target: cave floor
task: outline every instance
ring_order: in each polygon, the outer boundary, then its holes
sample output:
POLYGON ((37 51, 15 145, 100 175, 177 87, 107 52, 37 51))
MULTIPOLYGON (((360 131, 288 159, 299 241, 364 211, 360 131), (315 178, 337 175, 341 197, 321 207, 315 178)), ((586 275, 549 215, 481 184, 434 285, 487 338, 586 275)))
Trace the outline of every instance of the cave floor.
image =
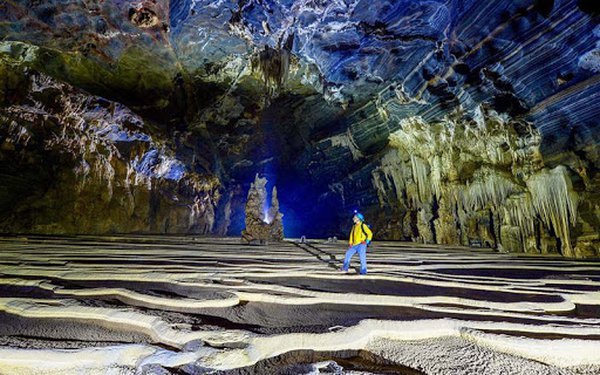
MULTIPOLYGON (((292 240, 260 247, 241 245, 238 238, 214 238, 174 236, 84 236, 62 237, 25 236, 0 238, 0 374, 230 374, 243 373, 272 374, 600 374, 600 262, 562 259, 558 257, 503 254, 489 250, 420 245, 396 242, 377 242, 368 251, 369 275, 360 277, 353 268, 347 275, 339 271, 346 245, 315 240, 303 245, 292 240)), ((359 267, 356 256, 351 266, 359 267)))

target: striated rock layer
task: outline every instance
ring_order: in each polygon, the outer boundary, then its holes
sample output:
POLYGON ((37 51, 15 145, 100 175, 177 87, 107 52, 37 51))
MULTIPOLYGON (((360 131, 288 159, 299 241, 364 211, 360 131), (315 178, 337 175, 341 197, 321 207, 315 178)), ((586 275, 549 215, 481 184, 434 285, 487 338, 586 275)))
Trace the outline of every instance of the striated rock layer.
POLYGON ((382 242, 374 243, 369 255, 369 275, 360 276, 355 262, 351 274, 339 273, 345 250, 343 242, 278 243, 265 247, 241 246, 238 239, 225 239, 166 236, 56 237, 25 236, 0 239, 0 372, 10 374, 344 374, 493 374, 595 375, 600 369, 600 269, 598 262, 497 253, 488 249, 468 250, 460 248, 382 242))
POLYGON ((288 235, 332 236, 347 233, 352 210, 364 211, 378 238, 487 247, 513 252, 552 253, 578 257, 598 256, 600 251, 600 39, 599 12, 594 1, 571 0, 467 1, 443 0, 419 1, 213 1, 69 2, 11 1, 0 5, 0 112, 1 230, 52 233, 93 232, 189 232, 239 235, 244 225, 245 194, 257 172, 279 186, 288 235))

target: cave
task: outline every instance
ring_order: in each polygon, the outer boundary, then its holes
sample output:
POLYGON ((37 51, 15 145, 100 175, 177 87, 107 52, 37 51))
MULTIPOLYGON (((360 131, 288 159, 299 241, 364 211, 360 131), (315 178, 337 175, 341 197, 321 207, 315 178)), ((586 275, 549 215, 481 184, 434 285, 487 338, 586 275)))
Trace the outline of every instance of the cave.
POLYGON ((588 3, 522 2, 492 6, 411 1, 373 5, 360 1, 351 4, 323 5, 232 3, 221 9, 208 2, 138 2, 125 9, 118 5, 3 4, 2 91, 0 230, 5 233, 80 234, 140 233, 238 236, 243 228, 245 195, 257 172, 279 189, 287 237, 343 237, 353 210, 365 212, 379 239, 468 246, 478 244, 507 252, 554 253, 569 257, 597 257, 600 250, 598 127, 596 92, 598 84, 598 18, 588 3), (572 10, 576 14, 563 23, 553 19, 572 10), (476 16, 478 12, 488 13, 489 23, 476 16), (322 12, 332 19, 318 20, 322 12))
MULTIPOLYGON (((438 250, 471 253, 535 264, 529 275, 559 264, 574 266, 570 281, 586 279, 595 286, 600 246, 600 11, 595 1, 567 0, 466 1, 446 0, 334 0, 330 1, 242 0, 36 1, 15 0, 0 3, 0 239, 7 243, 63 244, 80 250, 98 241, 102 249, 152 247, 151 239, 185 255, 188 244, 214 241, 216 248, 236 246, 244 230, 248 192, 258 176, 267 180, 266 192, 276 191, 277 209, 281 212, 285 237, 281 249, 309 254, 317 264, 333 272, 341 259, 326 246, 348 237, 355 213, 361 212, 372 231, 374 248, 422 249, 435 263, 438 250)), ((393 365, 376 344, 367 347, 299 347, 238 366, 235 371, 281 368, 335 368, 309 364, 334 359, 365 371, 376 362, 393 373, 433 373, 435 369, 397 360, 393 365), (303 366, 293 367, 294 358, 302 358, 303 366)), ((157 342, 169 350, 183 345, 179 338, 169 341, 145 331, 132 336, 109 334, 110 342, 157 342)), ((26 285, 35 274, 0 269, 0 281, 19 276, 26 285)), ((143 371, 198 371, 164 364, 143 371)), ((71 258, 37 259, 57 267, 71 258)), ((195 254, 184 266, 206 265, 195 254)), ((461 330, 461 344, 444 342, 455 350, 469 340, 461 330)), ((9 268, 23 260, 6 256, 4 266, 9 268)), ((290 293, 303 285, 283 286, 277 293, 290 293)), ((496 328, 473 324, 483 330, 478 340, 496 328)), ((4 288, 0 282, 0 296, 16 297, 4 288)), ((496 277, 514 278, 498 267, 496 277)), ((512 353, 544 364, 545 359, 512 353)), ((138 297, 117 297, 122 305, 138 297)), ((47 274, 57 284, 63 276, 47 274)), ((387 319, 387 313, 369 319, 387 319)))

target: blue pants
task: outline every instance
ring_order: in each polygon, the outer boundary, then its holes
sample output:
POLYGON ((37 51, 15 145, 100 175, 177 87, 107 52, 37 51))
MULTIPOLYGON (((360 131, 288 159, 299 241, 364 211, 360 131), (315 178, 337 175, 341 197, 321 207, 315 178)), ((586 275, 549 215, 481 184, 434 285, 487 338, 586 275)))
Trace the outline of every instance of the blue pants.
POLYGON ((358 244, 348 249, 345 255, 345 258, 343 268, 344 271, 348 271, 351 259, 354 255, 357 251, 361 262, 360 274, 366 274, 367 272, 366 254, 367 250, 367 244, 358 244))

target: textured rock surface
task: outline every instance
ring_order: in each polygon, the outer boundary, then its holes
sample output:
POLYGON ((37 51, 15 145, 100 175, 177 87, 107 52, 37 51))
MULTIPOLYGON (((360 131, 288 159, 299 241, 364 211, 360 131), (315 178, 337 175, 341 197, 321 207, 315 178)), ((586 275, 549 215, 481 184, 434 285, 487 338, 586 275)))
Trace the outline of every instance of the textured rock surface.
POLYGON ((279 212, 279 204, 277 196, 277 189, 273 186, 271 204, 267 205, 267 178, 260 178, 257 174, 253 183, 251 184, 246 201, 245 210, 245 228, 242 232, 242 240, 247 243, 254 243, 265 244, 271 241, 282 241, 284 238, 282 217, 284 216, 279 212))
POLYGON ((0 206, 3 212, 0 228, 4 231, 21 232, 66 233, 145 232, 178 233, 192 232, 209 233, 214 225, 219 182, 216 177, 196 172, 163 139, 153 137, 147 123, 121 104, 93 96, 51 78, 42 73, 14 72, 18 68, 8 59, 3 62, 9 77, 21 78, 10 105, 0 109, 0 172, 2 179, 0 194, 0 206))
MULTIPOLYGON (((289 235, 331 236, 346 233, 351 211, 360 207, 374 227, 376 238, 402 239, 433 243, 493 247, 508 251, 591 257, 600 253, 600 104, 600 30, 597 6, 593 1, 562 0, 476 1, 255 1, 154 1, 135 2, 13 1, 0 4, 2 135, 2 209, 3 231, 188 231, 238 235, 243 227, 245 194, 256 172, 263 173, 285 193, 280 202, 289 235), (67 152, 71 161, 25 151, 18 157, 11 147, 24 139, 18 134, 25 125, 23 106, 49 106, 50 94, 35 98, 31 76, 58 83, 65 101, 77 96, 103 97, 117 108, 117 129, 128 128, 122 113, 131 113, 150 140, 129 142, 147 147, 122 155, 111 185, 73 172, 85 160, 84 153, 67 152), (195 188, 181 192, 182 184, 159 175, 153 185, 164 194, 130 193, 139 200, 178 202, 174 210, 136 214, 156 221, 141 225, 124 190, 126 165, 154 147, 160 155, 151 160, 175 157, 196 183, 195 188), (105 206, 86 219, 85 213, 45 219, 34 225, 19 214, 47 206, 49 181, 68 193, 87 180, 87 194, 60 194, 81 197, 79 207, 105 206), (95 218, 115 215, 93 230, 95 218), (105 195, 103 204, 93 197, 105 195)), ((55 110, 55 124, 38 120, 39 142, 49 142, 55 129, 63 128, 69 114, 55 110)), ((108 150, 121 142, 85 135, 85 149, 108 150)), ((94 106, 83 107, 81 117, 89 116, 94 106)))
POLYGON ((343 274, 338 271, 343 261, 345 241, 300 243, 282 242, 265 247, 243 246, 235 239, 164 236, 58 237, 22 236, 0 240, 0 372, 11 374, 268 374, 419 374, 444 375, 483 374, 596 375, 600 367, 600 329, 598 313, 600 306, 600 267, 598 262, 499 253, 486 249, 471 249, 377 241, 369 251, 369 275, 343 274))

